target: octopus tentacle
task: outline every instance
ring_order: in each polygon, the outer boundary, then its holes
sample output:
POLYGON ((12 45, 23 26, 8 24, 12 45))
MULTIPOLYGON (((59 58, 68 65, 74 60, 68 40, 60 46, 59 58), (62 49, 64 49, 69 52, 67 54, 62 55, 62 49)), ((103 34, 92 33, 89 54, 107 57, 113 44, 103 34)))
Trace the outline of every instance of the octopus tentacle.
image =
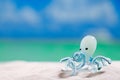
POLYGON ((70 57, 64 57, 66 58, 62 58, 60 61, 60 62, 64 62, 72 58, 70 57))
POLYGON ((93 62, 97 65, 98 70, 100 70, 102 67, 98 61, 93 62))
POLYGON ((69 66, 72 70, 72 75, 71 73, 72 76, 76 75, 76 67, 74 62, 72 61, 70 61, 69 64, 69 66))
POLYGON ((77 70, 81 69, 86 63, 86 59, 85 54, 82 53, 79 55, 81 59, 80 58, 81 61, 79 65, 77 65, 77 70))
POLYGON ((96 56, 93 60, 93 62, 97 60, 97 59, 101 59, 105 61, 109 64, 111 64, 111 60, 109 58, 102 56, 96 56))
POLYGON ((103 56, 96 56, 95 58, 93 58, 92 63, 97 65, 98 70, 100 70, 102 68, 101 63, 102 63, 103 66, 105 66, 105 62, 107 62, 108 64, 111 64, 111 60, 110 59, 103 56), (100 61, 97 60, 100 60, 100 61), (101 61, 101 62, 100 62, 101 61))

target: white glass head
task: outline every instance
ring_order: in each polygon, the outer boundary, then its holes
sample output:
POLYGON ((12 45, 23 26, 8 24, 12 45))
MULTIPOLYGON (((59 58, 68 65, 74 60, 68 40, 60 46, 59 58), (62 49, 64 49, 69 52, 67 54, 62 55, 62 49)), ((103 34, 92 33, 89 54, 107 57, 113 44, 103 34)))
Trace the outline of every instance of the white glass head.
POLYGON ((81 52, 85 53, 90 56, 93 56, 91 55, 95 52, 97 44, 97 41, 95 37, 90 35, 86 35, 88 36, 85 36, 82 40, 80 44, 80 48, 81 52))

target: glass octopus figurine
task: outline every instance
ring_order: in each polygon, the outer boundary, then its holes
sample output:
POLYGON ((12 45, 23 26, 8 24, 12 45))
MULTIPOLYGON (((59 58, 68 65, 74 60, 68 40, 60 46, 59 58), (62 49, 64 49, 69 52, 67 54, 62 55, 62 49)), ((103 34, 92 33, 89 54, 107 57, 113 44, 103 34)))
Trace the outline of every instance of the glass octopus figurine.
POLYGON ((99 56, 93 57, 92 56, 96 49, 97 43, 97 41, 95 37, 90 35, 86 35, 88 36, 85 36, 82 40, 80 44, 80 48, 79 51, 75 52, 72 57, 66 57, 61 59, 60 62, 66 62, 66 66, 64 71, 67 71, 69 68, 72 72, 71 76, 72 75, 75 75, 79 72, 85 69, 89 71, 94 73, 95 72, 99 72, 97 71, 101 70, 102 67, 108 65, 106 64, 111 64, 111 59, 103 56, 99 56))

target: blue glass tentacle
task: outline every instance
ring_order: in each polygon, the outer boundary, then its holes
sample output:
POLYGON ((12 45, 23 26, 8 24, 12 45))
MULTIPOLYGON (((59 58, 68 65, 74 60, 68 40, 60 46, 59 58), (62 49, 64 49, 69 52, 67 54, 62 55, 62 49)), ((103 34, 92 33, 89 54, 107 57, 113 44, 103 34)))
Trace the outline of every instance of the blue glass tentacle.
POLYGON ((102 58, 101 60, 103 66, 106 66, 105 62, 102 58))
MULTIPOLYGON (((66 57, 61 59, 60 62, 64 62, 67 61, 67 62, 66 66, 70 68, 71 68, 72 72, 71 76, 72 74, 72 76, 75 75, 76 75, 76 73, 80 71, 82 68, 83 67, 84 67, 86 63, 88 63, 86 60, 86 54, 84 53, 79 52, 75 52, 72 57, 66 57)), ((102 67, 103 66, 105 65, 105 61, 106 62, 109 64, 111 64, 111 60, 109 58, 102 56, 96 56, 95 58, 89 57, 89 62, 91 63, 87 65, 91 65, 96 66, 98 67, 94 69, 100 70, 102 67), (101 64, 102 62, 102 66, 101 64)), ((95 68, 93 67, 92 67, 93 69, 95 68)))
POLYGON ((85 64, 86 63, 86 59, 85 54, 81 53, 79 56, 81 63, 77 66, 77 70, 81 69, 85 64))
POLYGON ((74 61, 79 62, 80 62, 82 58, 81 59, 80 52, 75 52, 72 57, 74 61))
POLYGON ((101 64, 97 61, 93 62, 97 65, 98 70, 100 70, 102 68, 101 64))
POLYGON ((72 61, 70 61, 69 66, 72 70, 72 75, 71 73, 72 76, 76 75, 76 67, 74 62, 72 61))
POLYGON ((98 59, 102 59, 106 61, 107 62, 109 63, 107 64, 111 64, 111 60, 110 59, 103 56, 96 56, 93 61, 93 62, 97 60, 98 59))
POLYGON ((71 57, 66 57, 64 58, 63 58, 59 61, 62 62, 69 60, 71 57))

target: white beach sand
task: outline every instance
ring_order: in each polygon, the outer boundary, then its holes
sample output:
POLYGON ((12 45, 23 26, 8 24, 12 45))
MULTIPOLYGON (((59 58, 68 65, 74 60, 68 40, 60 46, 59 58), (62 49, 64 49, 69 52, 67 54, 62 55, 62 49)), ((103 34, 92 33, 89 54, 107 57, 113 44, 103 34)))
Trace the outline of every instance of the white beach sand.
POLYGON ((95 73, 93 74, 89 72, 81 72, 76 76, 69 76, 63 75, 65 74, 61 72, 61 68, 64 66, 62 64, 53 62, 33 62, 17 61, 13 61, 15 62, 10 62, 0 63, 0 80, 120 80, 120 62, 117 61, 113 62, 111 63, 113 64, 104 67, 101 72, 95 73))

